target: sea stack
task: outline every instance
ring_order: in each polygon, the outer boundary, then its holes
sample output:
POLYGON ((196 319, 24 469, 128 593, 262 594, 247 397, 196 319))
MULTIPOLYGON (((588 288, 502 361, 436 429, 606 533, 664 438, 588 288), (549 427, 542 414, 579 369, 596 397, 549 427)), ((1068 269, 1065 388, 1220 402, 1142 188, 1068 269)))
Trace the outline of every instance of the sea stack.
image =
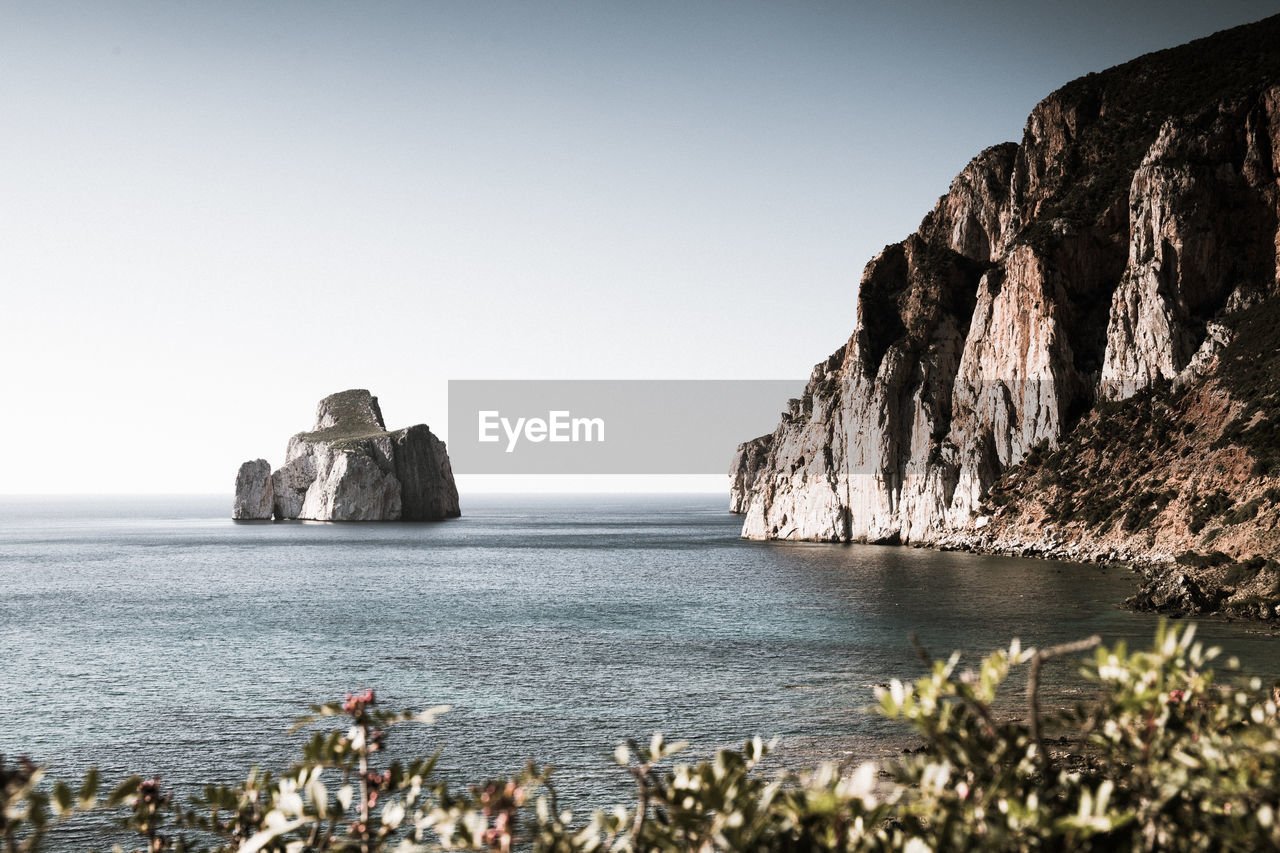
POLYGON ((290 437, 283 466, 271 473, 265 459, 243 463, 237 476, 233 518, 332 521, 431 521, 460 516, 458 495, 445 445, 423 424, 388 432, 376 398, 368 390, 354 389, 326 396, 318 405, 315 427, 290 437))

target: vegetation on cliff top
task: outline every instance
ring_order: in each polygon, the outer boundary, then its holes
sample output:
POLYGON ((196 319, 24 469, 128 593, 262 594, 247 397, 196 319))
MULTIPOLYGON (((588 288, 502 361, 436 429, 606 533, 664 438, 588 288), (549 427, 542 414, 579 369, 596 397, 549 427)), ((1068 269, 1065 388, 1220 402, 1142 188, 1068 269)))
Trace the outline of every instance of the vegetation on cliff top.
POLYGON ((338 448, 358 448, 362 442, 388 435, 377 400, 367 390, 353 389, 329 395, 321 401, 320 408, 335 422, 329 427, 300 433, 295 437, 306 441, 334 443, 338 448))
POLYGON ((1131 177, 1167 119, 1174 117, 1213 117, 1219 105, 1254 96, 1266 86, 1280 81, 1280 15, 1228 30, 1189 43, 1153 53, 1070 82, 1046 98, 1076 110, 1077 154, 1053 174, 1050 200, 1025 230, 1021 242, 1044 241, 1054 219, 1060 218, 1079 226, 1090 227, 1119 199, 1126 198, 1131 177))

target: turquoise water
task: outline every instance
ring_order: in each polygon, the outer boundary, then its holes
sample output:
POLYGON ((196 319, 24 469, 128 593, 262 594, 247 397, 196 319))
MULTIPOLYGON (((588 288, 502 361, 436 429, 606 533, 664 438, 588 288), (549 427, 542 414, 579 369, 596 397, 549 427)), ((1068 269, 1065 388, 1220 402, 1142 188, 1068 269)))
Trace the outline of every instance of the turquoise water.
MULTIPOLYGON (((780 737, 779 765, 890 754, 909 740, 899 729, 864 712, 874 684, 921 671, 907 638, 913 631, 936 653, 990 651, 1016 636, 1031 644, 1050 644, 1090 635, 1147 641, 1156 621, 1118 608, 1135 583, 1130 573, 1087 566, 899 548, 743 542, 721 496, 464 497, 464 518, 444 523, 357 525, 232 523, 227 498, 7 499, 0 500, 0 665, 6 696, 0 712, 0 754, 27 754, 61 773, 99 764, 108 778, 130 771, 162 774, 173 783, 238 779, 251 766, 289 764, 301 736, 286 735, 287 723, 307 706, 370 685, 388 707, 454 706, 435 727, 398 729, 391 745, 424 752, 444 747, 443 770, 472 777, 517 770, 528 757, 554 761, 569 800, 590 785, 627 785, 605 757, 619 740, 658 731, 691 740, 703 751, 757 734, 780 737)), ((1242 624, 1210 623, 1201 628, 1264 675, 1278 669, 1275 638, 1242 624)), ((1047 666, 1049 699, 1066 702, 1079 693, 1070 665, 1047 666)))

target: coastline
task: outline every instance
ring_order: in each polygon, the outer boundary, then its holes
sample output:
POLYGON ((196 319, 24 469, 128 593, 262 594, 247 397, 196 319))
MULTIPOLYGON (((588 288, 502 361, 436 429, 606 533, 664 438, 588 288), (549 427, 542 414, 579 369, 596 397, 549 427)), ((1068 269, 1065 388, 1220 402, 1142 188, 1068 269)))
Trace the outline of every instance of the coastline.
POLYGON ((932 543, 921 543, 912 547, 929 547, 937 550, 1104 565, 1134 572, 1141 579, 1138 592, 1124 601, 1123 606, 1134 611, 1155 613, 1172 617, 1220 618, 1228 621, 1247 620, 1269 625, 1280 633, 1280 607, 1251 593, 1240 584, 1228 583, 1233 567, 1249 565, 1246 561, 1223 559, 1210 565, 1185 562, 1176 555, 1149 552, 1137 553, 1124 547, 1088 546, 1078 541, 1068 542, 1055 535, 1050 526, 1041 540, 1029 541, 1017 538, 954 532, 932 543))

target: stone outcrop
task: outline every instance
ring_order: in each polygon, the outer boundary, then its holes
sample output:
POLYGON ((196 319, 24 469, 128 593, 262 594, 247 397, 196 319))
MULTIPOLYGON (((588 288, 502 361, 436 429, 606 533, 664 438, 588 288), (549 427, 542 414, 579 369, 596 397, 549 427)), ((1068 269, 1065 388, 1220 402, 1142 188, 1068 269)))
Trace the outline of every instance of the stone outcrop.
POLYGON ((1275 202, 1272 151, 1259 152, 1247 142, 1249 123, 1261 114, 1268 123, 1280 115, 1274 104, 1278 89, 1265 91, 1250 115, 1221 111, 1207 128, 1193 126, 1188 119, 1169 119, 1133 176, 1130 193, 1130 231, 1128 264, 1112 299, 1100 388, 1105 397, 1123 399, 1161 379, 1186 381, 1183 374, 1206 343, 1212 349, 1221 346, 1214 336, 1204 334, 1207 320, 1221 310, 1243 307, 1269 291, 1258 284, 1274 276, 1275 254, 1258 250, 1274 239, 1275 202))
POLYGON ((1162 613, 1203 614, 1215 612, 1220 604, 1218 597, 1207 591, 1192 577, 1182 570, 1164 571, 1149 571, 1143 572, 1143 579, 1138 592, 1125 601, 1126 606, 1139 611, 1162 613))
MULTIPOLYGON (((314 430, 297 434, 289 440, 284 465, 269 476, 265 489, 272 506, 270 514, 253 516, 326 521, 413 521, 436 520, 460 516, 458 496, 445 446, 424 424, 388 432, 376 398, 365 390, 351 390, 325 397, 318 406, 314 430)), ((262 460, 243 465, 237 481, 236 507, 260 497, 257 482, 266 463, 262 460)))
POLYGON ((873 257, 862 275, 854 333, 833 355, 815 367, 802 398, 793 402, 771 437, 743 445, 734 459, 732 508, 743 513, 745 538, 943 544, 992 522, 986 502, 994 486, 1036 448, 1054 449, 1098 406, 1173 382, 1185 387, 1221 369, 1220 350, 1230 342, 1233 317, 1280 293, 1280 45, 1280 15, 1081 78, 1049 96, 1031 112, 1021 142, 1000 144, 979 154, 960 174, 914 234, 873 257))
POLYGON ((1182 571, 1168 573, 1158 573, 1146 579, 1138 593, 1128 599, 1126 605, 1137 610, 1164 613, 1186 613, 1201 614, 1215 610, 1217 602, 1209 599, 1197 583, 1182 571))
POLYGON ((272 474, 269 463, 263 458, 243 463, 237 473, 232 518, 239 520, 269 520, 273 517, 274 501, 272 474))

